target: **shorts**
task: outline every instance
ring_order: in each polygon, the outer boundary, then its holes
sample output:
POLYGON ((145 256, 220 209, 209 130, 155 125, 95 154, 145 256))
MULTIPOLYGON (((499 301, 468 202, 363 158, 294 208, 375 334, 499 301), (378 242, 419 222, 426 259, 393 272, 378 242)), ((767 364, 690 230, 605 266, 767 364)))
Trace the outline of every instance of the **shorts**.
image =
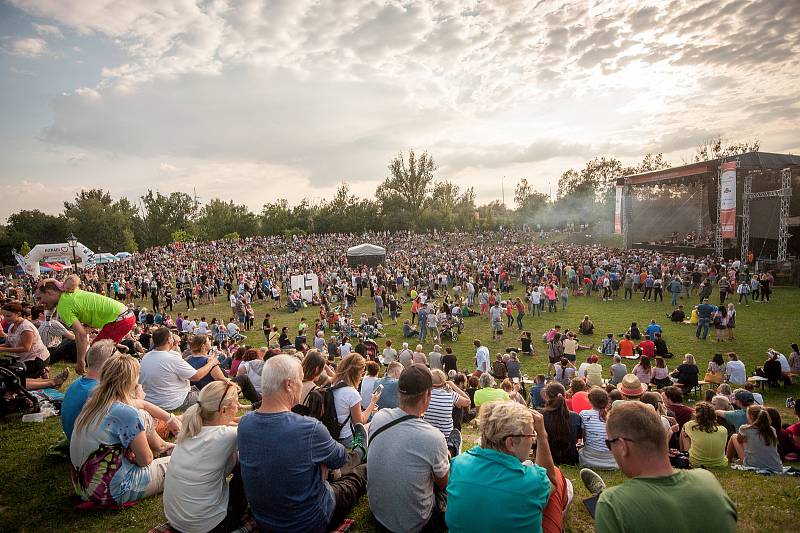
POLYGON ((502 333, 503 329, 502 321, 493 321, 492 324, 492 328, 493 332, 498 333, 502 333))
POLYGON ((104 339, 110 339, 119 344, 125 336, 133 329, 136 323, 136 317, 132 314, 124 319, 105 324, 100 330, 97 336, 93 340, 92 344, 104 339))
POLYGON ((25 366, 25 378, 39 378, 43 376, 46 367, 45 360, 37 357, 37 358, 32 359, 21 363, 25 366))

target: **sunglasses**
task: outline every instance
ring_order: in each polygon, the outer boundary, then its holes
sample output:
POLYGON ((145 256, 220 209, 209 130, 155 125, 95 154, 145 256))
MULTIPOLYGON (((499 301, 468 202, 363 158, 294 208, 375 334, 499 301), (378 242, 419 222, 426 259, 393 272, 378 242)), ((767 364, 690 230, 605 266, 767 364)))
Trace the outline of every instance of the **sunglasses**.
POLYGON ((515 438, 524 437, 531 438, 535 438, 536 434, 534 433, 532 434, 515 434, 507 435, 500 440, 505 440, 505 438, 509 438, 510 437, 515 438))
POLYGON ((605 443, 608 449, 610 450, 612 444, 620 440, 622 440, 630 442, 636 442, 635 440, 623 437, 616 437, 618 438, 609 439, 605 439, 605 443))

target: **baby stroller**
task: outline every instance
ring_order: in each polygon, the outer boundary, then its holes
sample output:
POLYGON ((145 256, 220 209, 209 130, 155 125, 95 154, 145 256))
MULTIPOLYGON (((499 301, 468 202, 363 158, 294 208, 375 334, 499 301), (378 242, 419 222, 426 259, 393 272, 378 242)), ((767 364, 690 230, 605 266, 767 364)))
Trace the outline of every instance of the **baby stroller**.
POLYGON ((9 358, 2 358, 0 361, 0 418, 15 412, 29 413, 38 412, 38 399, 27 390, 24 386, 24 381, 25 369, 24 365, 9 358))
POLYGON ((449 321, 445 321, 440 327, 439 332, 439 338, 442 339, 446 337, 455 342, 458 338, 458 333, 457 326, 453 324, 449 321))

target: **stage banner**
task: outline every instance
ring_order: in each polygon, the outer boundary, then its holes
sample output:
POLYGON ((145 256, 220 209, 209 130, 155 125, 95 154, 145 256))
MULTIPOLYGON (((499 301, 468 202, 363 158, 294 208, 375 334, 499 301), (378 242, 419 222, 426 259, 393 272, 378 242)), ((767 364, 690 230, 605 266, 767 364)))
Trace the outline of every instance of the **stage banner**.
POLYGON ((722 236, 724 238, 736 238, 736 172, 737 162, 727 162, 722 164, 722 174, 720 182, 720 221, 722 236))
POLYGON ((616 188, 615 209, 614 222, 614 232, 619 235, 622 234, 622 212, 623 190, 623 186, 618 185, 616 188))
POLYGON ((314 294, 319 294, 319 279, 316 273, 308 273, 304 275, 291 275, 291 289, 299 291, 301 298, 307 302, 311 302, 314 294))

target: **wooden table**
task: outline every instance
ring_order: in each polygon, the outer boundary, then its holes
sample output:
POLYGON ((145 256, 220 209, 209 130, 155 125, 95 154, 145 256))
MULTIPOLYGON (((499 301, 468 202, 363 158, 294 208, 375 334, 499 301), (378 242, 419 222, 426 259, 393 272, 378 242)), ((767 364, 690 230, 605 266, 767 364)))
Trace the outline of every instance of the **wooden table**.
POLYGON ((755 386, 763 389, 767 383, 768 379, 764 377, 760 376, 752 376, 747 379, 747 381, 754 384, 755 386))

